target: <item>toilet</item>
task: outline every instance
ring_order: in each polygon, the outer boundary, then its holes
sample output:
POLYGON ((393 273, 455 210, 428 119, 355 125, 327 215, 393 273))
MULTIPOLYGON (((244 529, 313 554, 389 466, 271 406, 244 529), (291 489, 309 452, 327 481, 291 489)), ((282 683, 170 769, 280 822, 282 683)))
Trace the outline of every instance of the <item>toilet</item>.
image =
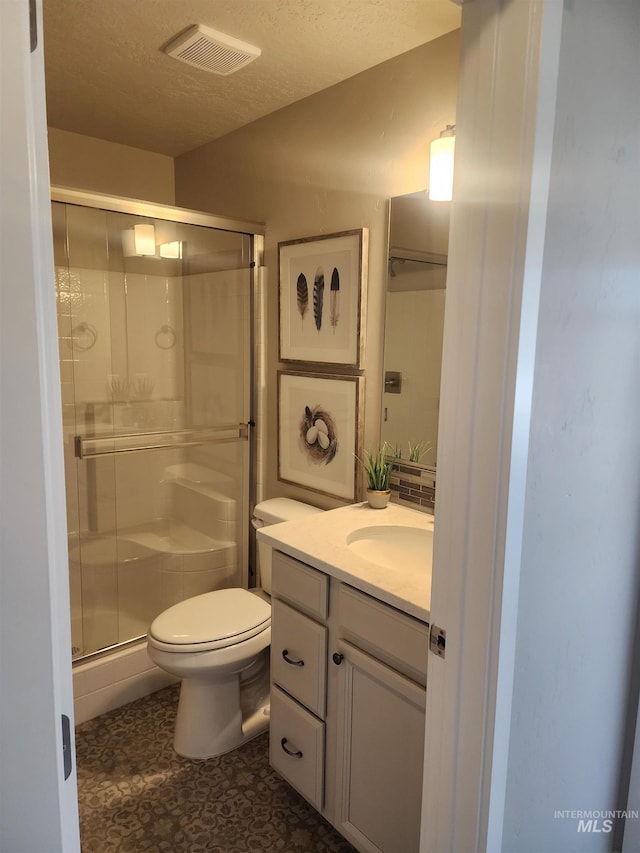
MULTIPOLYGON (((171 607, 156 617, 148 629, 147 646, 149 657, 160 668, 182 679, 174 740, 175 751, 186 758, 203 759, 226 753, 266 730, 269 724, 269 648, 271 636, 271 607, 269 601, 271 586, 271 548, 260 541, 256 549, 261 588, 253 590, 238 588, 216 590, 187 599, 171 607)), ((255 528, 300 518, 322 510, 287 498, 272 498, 255 505, 252 523, 255 528)))

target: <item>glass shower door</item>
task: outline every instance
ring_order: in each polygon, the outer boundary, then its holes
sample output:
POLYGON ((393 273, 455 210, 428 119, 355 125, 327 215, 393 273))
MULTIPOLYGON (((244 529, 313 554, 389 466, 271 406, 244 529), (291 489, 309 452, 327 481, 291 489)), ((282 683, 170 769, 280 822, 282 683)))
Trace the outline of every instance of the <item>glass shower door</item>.
POLYGON ((73 645, 75 658, 143 636, 155 615, 180 600, 209 590, 246 583, 249 462, 247 430, 250 408, 250 238, 243 234, 54 202, 53 209, 65 439, 73 645))

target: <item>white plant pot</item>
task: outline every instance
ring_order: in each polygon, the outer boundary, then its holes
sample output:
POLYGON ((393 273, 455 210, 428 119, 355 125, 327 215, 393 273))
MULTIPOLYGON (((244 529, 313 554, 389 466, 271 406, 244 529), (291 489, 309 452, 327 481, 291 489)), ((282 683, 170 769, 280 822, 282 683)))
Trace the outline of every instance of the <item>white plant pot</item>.
POLYGON ((391 494, 391 490, 382 491, 367 489, 367 498, 369 506, 374 509, 381 509, 386 507, 389 502, 391 494))

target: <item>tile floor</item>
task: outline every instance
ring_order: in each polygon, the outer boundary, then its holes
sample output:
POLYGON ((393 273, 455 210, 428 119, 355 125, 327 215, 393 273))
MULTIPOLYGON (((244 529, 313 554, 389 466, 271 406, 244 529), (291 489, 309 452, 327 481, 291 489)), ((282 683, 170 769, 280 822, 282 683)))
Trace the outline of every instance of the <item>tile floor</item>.
POLYGON ((178 695, 178 686, 171 686, 77 726, 76 739, 82 853, 142 853, 258 853, 265 850, 286 853, 352 853, 354 849, 271 769, 268 763, 268 735, 263 735, 227 755, 204 761, 194 761, 177 756, 172 748, 173 728, 178 695))

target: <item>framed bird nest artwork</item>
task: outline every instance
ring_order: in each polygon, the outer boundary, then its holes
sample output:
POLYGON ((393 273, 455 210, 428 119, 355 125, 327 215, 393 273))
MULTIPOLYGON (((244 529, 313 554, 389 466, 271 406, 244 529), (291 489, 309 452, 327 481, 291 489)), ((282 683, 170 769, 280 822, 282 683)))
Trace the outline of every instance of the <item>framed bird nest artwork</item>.
POLYGON ((279 356, 281 361, 322 364, 361 369, 363 357, 366 300, 365 296, 368 252, 368 229, 348 231, 278 243, 279 267, 279 317, 280 321, 279 356))
POLYGON ((360 376, 297 373, 290 371, 279 371, 278 376, 278 476, 280 480, 350 501, 360 500, 360 494, 357 457, 361 455, 362 431, 362 401, 364 378, 360 376))

